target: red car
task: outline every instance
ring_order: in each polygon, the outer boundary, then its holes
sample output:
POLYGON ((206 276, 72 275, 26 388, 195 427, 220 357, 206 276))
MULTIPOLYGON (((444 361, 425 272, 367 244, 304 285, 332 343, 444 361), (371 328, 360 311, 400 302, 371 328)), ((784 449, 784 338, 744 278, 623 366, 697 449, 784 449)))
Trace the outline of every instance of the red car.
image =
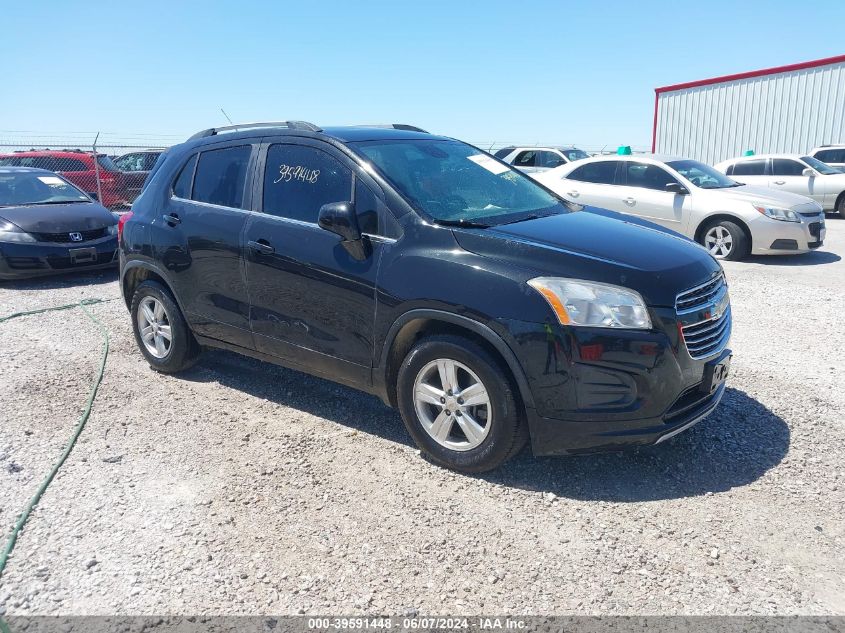
POLYGON ((125 177, 108 156, 101 154, 97 156, 98 166, 95 170, 94 153, 77 150, 42 150, 40 151, 20 151, 8 154, 0 154, 0 166, 17 166, 44 169, 57 173, 93 197, 98 197, 97 170, 99 171, 101 198, 100 203, 111 209, 129 206, 125 177))

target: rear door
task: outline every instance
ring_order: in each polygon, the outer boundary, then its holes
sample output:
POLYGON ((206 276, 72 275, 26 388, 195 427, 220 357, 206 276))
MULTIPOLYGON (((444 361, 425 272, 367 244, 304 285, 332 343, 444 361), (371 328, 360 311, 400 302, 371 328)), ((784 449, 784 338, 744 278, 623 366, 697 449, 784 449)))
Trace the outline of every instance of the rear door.
POLYGON ((163 262, 169 273, 191 326, 198 334, 249 348, 253 346, 249 320, 249 305, 243 265, 242 237, 251 201, 251 178, 257 158, 259 143, 241 140, 207 146, 185 159, 172 185, 172 194, 164 207, 164 213, 153 219, 151 226, 154 235, 151 241, 160 250, 154 255, 157 260, 163 262))
POLYGON ((341 152, 329 144, 314 140, 282 138, 263 145, 259 180, 256 184, 257 213, 252 214, 246 229, 246 272, 251 303, 250 321, 258 350, 285 359, 289 362, 348 383, 369 384, 372 364, 376 284, 379 260, 384 250, 392 248, 398 234, 398 226, 383 204, 383 195, 377 184, 341 152), (335 235, 320 228, 317 223, 319 210, 325 203, 354 201, 368 254, 363 260, 354 259, 335 235))
POLYGON ((579 204, 589 205, 621 212, 627 209, 622 201, 620 189, 616 184, 616 176, 620 161, 616 160, 603 160, 585 163, 571 172, 562 180, 562 186, 555 189, 566 198, 579 204))
POLYGON ((824 188, 819 186, 818 179, 814 177, 803 176, 803 171, 809 167, 798 160, 786 158, 775 158, 771 160, 769 182, 771 188, 807 196, 824 205, 824 188))
POLYGON ((666 191, 666 184, 671 183, 682 184, 671 174, 658 164, 632 161, 620 161, 620 168, 617 175, 618 188, 624 207, 623 211, 643 218, 678 232, 684 233, 689 218, 691 206, 691 196, 678 194, 666 191))

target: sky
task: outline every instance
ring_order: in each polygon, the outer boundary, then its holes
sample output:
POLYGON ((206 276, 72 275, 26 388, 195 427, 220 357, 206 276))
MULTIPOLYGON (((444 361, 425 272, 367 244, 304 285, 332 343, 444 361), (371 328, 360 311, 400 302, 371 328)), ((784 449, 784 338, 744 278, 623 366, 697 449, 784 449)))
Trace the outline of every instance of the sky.
POLYGON ((322 125, 403 122, 484 146, 523 143, 573 144, 592 150, 624 144, 642 148, 650 146, 655 87, 844 54, 845 1, 837 0, 743 2, 571 1, 426 0, 408 1, 245 0, 235 1, 148 0, 120 2, 41 0, 37 2, 3 2, 3 70, 0 80, 0 137, 65 138, 102 132, 107 138, 178 141, 203 128, 226 124, 221 108, 236 122, 300 119, 322 125))

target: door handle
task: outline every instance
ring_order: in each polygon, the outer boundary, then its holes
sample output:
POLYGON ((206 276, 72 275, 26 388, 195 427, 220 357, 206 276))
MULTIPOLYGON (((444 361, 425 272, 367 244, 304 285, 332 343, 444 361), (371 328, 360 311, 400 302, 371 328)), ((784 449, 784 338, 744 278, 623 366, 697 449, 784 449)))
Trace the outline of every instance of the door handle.
POLYGON ((248 241, 248 245, 251 249, 264 254, 273 254, 275 251, 274 247, 264 240, 260 240, 258 241, 248 241))
POLYGON ((784 185, 785 183, 785 181, 783 180, 776 180, 778 181, 774 181, 774 184, 780 185, 784 185))
POLYGON ((626 204, 630 206, 634 206, 636 204, 636 200, 633 198, 629 197, 627 198, 622 201, 626 204))
POLYGON ((576 198, 580 195, 578 191, 576 190, 571 191, 567 192, 567 195, 576 198))
POLYGON ((181 220, 179 216, 174 213, 169 213, 171 214, 166 214, 161 217, 171 226, 174 226, 180 224, 181 220))

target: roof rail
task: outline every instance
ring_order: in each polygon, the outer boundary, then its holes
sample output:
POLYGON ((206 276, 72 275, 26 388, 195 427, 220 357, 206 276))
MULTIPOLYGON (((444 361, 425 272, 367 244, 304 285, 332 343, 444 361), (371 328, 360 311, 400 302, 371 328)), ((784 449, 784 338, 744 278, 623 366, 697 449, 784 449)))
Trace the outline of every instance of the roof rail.
POLYGON ((403 130, 424 133, 428 134, 428 131, 414 125, 399 123, 394 123, 390 124, 367 124, 352 126, 355 127, 360 127, 381 128, 403 130))
POLYGON ((224 126, 206 129, 196 133, 187 139, 188 141, 217 135, 222 132, 228 132, 242 129, 259 128, 268 128, 283 127, 294 130, 301 130, 315 132, 321 131, 321 128, 311 123, 304 121, 276 121, 274 122, 255 122, 224 126))

